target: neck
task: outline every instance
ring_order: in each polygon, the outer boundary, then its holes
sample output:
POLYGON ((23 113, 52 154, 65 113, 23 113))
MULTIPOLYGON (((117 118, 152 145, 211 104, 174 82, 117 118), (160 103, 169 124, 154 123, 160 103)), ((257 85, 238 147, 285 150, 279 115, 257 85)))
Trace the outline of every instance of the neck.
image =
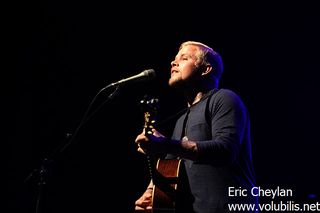
POLYGON ((201 99, 208 91, 204 90, 194 90, 192 91, 185 91, 184 95, 185 95, 188 105, 189 106, 193 105, 200 101, 201 99))
POLYGON ((200 101, 203 96, 208 92, 213 89, 217 87, 216 86, 215 84, 187 84, 189 85, 185 85, 177 89, 181 92, 182 92, 187 102, 188 106, 190 106, 200 101))

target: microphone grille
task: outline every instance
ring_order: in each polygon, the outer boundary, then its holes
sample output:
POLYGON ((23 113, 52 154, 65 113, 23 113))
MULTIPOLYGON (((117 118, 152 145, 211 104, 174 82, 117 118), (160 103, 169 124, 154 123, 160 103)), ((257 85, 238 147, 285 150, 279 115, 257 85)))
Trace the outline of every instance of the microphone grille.
POLYGON ((142 72, 145 74, 143 75, 149 78, 155 78, 156 77, 156 73, 154 69, 148 69, 142 72))

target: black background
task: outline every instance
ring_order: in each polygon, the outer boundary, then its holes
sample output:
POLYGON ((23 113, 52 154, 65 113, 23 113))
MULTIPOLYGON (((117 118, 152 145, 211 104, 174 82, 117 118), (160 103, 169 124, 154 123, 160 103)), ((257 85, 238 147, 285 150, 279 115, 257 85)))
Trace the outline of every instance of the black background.
MULTIPOLYGON (((80 130, 68 148, 49 165, 41 203, 43 207, 42 212, 108 212, 115 208, 117 212, 132 212, 134 200, 142 193, 148 180, 146 158, 135 151, 134 138, 142 130, 143 116, 138 104, 146 93, 160 98, 159 120, 168 118, 186 106, 181 96, 167 87, 170 63, 177 52, 180 43, 187 40, 198 40, 210 45, 222 55, 225 67, 221 87, 232 89, 242 97, 250 112, 252 125, 253 153, 258 185, 268 188, 280 187, 286 189, 293 189, 295 203, 319 200, 320 192, 318 168, 319 133, 319 84, 318 80, 319 64, 319 14, 315 5, 300 2, 266 3, 198 1, 167 3, 158 1, 145 3, 139 2, 61 1, 13 2, 6 18, 5 42, 9 47, 5 54, 9 67, 3 70, 9 76, 3 80, 14 80, 14 89, 10 86, 5 95, 4 123, 7 128, 3 136, 9 146, 5 149, 8 165, 6 172, 8 176, 7 193, 9 212, 35 212, 38 193, 38 172, 25 181, 29 174, 40 166, 43 159, 49 156, 55 148, 64 143, 67 134, 73 133, 93 98, 101 88, 120 79, 137 74, 146 69, 153 68, 157 73, 156 79, 147 82, 131 84, 121 88, 118 94, 101 108, 80 130)), ((105 101, 112 90, 107 90, 99 95, 93 108, 105 101)), ((174 119, 159 128, 169 136, 174 119)))

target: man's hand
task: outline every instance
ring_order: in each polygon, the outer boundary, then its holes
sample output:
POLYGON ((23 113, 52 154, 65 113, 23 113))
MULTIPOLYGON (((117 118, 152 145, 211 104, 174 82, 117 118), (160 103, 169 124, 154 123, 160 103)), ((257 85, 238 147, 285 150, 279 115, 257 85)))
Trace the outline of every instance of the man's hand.
POLYGON ((138 146, 138 151, 145 154, 152 154, 150 155, 162 154, 166 153, 168 140, 167 137, 164 136, 156 130, 154 129, 152 129, 152 134, 146 134, 144 130, 140 135, 137 136, 135 142, 138 146))
POLYGON ((141 197, 137 200, 136 199, 135 206, 135 210, 137 211, 148 212, 152 210, 152 194, 153 190, 152 188, 148 188, 141 197))

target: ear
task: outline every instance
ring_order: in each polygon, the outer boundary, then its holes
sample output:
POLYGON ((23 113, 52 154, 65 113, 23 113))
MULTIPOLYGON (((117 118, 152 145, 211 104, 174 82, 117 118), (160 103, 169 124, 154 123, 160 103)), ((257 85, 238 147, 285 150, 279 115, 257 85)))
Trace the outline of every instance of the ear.
POLYGON ((209 64, 207 65, 206 65, 203 67, 201 75, 204 76, 209 74, 209 73, 213 71, 213 69, 211 65, 209 64))

